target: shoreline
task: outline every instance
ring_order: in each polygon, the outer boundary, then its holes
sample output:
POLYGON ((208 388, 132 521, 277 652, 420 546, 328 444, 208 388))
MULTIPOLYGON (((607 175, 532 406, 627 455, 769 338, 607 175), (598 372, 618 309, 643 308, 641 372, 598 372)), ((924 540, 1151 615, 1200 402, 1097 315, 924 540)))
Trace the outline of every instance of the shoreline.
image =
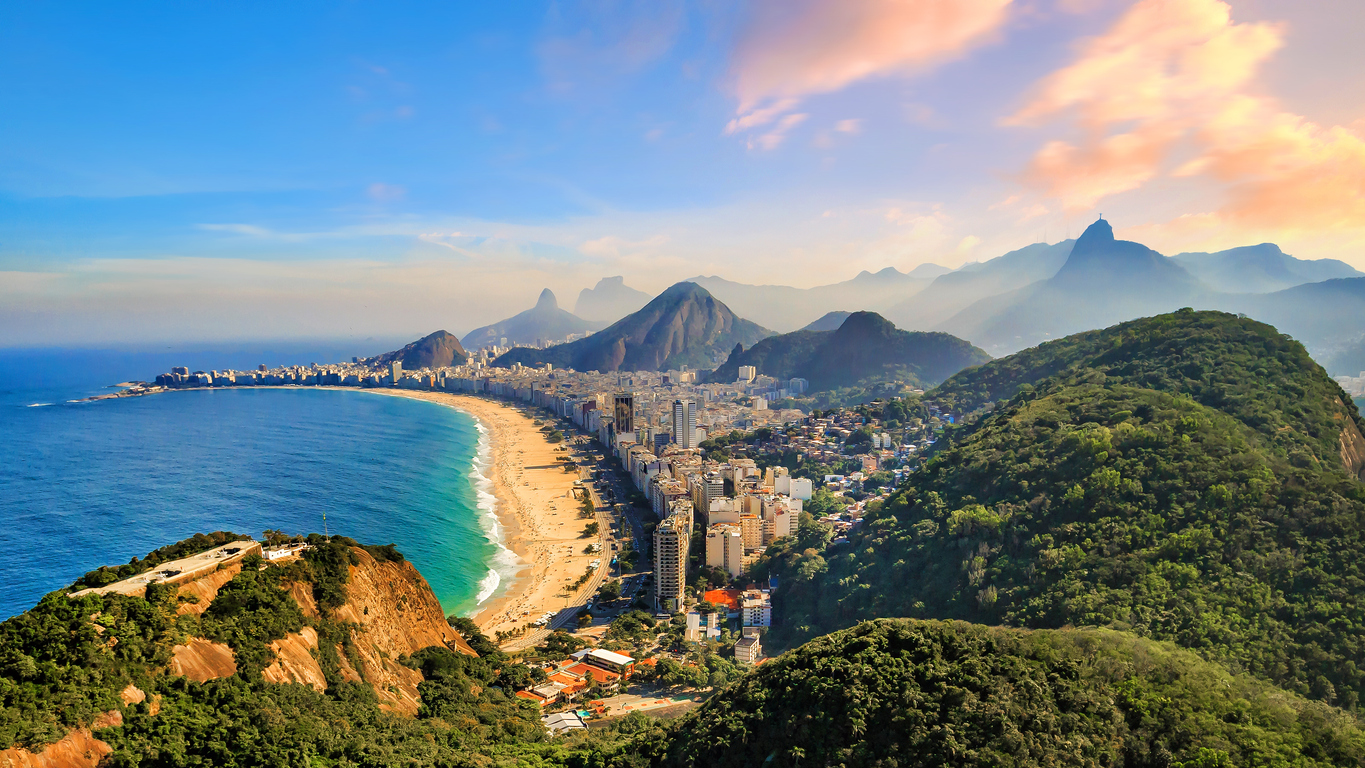
MULTIPOLYGON (((368 389, 376 394, 422 400, 452 407, 467 414, 487 431, 490 453, 486 476, 495 500, 494 514, 501 528, 503 546, 517 557, 517 565, 489 598, 474 607, 471 617, 482 633, 496 641, 496 633, 525 626, 545 612, 557 612, 565 607, 564 588, 583 575, 592 559, 607 559, 609 553, 589 554, 583 551, 588 544, 602 539, 580 538, 577 534, 589 521, 578 518, 578 503, 572 492, 578 473, 565 472, 557 459, 564 444, 549 443, 534 422, 513 405, 466 395, 420 390, 368 389)), ((350 390, 342 387, 319 387, 326 389, 350 390)))
MULTIPOLYGON (((498 570, 497 554, 488 566, 501 580, 491 595, 474 607, 469 615, 481 631, 496 643, 496 633, 521 628, 545 613, 557 613, 582 595, 565 588, 582 577, 592 559, 609 559, 610 553, 587 554, 584 550, 589 543, 604 541, 600 533, 594 540, 577 536, 589 521, 578 518, 578 501, 571 492, 579 473, 563 472, 559 449, 568 445, 549 443, 534 422, 539 416, 527 416, 514 404, 462 394, 425 390, 323 386, 306 387, 311 390, 354 391, 430 402, 459 410, 472 418, 490 444, 484 474, 480 472, 482 446, 477 448, 471 472, 476 494, 488 492, 479 487, 482 479, 487 479, 494 500, 492 513, 502 536, 493 544, 511 552, 518 562, 504 573, 498 570)), ((156 388, 96 396, 89 401, 199 390, 156 388)), ((258 385, 251 389, 304 389, 286 385, 258 385)), ((488 575, 481 575, 479 591, 488 575)), ((484 508, 479 498, 478 509, 482 516, 484 508)))

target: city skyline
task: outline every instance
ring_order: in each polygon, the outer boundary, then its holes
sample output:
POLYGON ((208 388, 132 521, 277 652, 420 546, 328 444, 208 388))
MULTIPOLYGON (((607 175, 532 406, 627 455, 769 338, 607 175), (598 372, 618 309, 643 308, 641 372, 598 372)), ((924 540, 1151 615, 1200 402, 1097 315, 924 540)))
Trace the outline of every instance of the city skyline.
POLYGON ((1365 11, 1347 2, 1155 0, 756 2, 733 5, 654 3, 546 4, 513 8, 359 7, 100 9, 9 8, 2 13, 0 59, 8 117, 0 126, 0 346, 404 334, 444 327, 461 332, 530 305, 546 286, 566 300, 610 274, 650 293, 697 274, 803 287, 848 280, 864 269, 958 266, 1034 242, 1072 238, 1102 211, 1122 236, 1170 253, 1273 241, 1301 258, 1338 258, 1365 269, 1363 53, 1353 43, 1365 11))

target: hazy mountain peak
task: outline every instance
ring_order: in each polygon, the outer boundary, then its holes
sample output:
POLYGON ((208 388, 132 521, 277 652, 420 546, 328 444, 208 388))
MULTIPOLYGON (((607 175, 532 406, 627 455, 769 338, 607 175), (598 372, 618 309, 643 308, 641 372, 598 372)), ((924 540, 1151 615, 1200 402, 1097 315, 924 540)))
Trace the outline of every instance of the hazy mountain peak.
POLYGON ((549 288, 544 288, 537 301, 535 308, 538 310, 549 310, 558 309, 557 299, 554 294, 549 288))
POLYGON ((1112 227, 1109 222, 1101 218, 1089 226, 1077 241, 1073 249, 1073 254, 1109 244, 1115 242, 1115 238, 1112 227))
POLYGON ((650 295, 626 285, 621 275, 601 278, 594 288, 584 288, 579 295, 574 309, 574 313, 587 320, 613 322, 637 310, 650 300, 650 295))

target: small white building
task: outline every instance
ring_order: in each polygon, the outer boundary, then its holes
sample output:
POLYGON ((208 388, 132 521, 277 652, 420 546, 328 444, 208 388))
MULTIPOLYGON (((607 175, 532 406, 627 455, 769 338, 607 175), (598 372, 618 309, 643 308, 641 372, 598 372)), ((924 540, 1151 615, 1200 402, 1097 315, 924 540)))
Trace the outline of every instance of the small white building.
POLYGON ((742 593, 740 600, 742 628, 761 627, 765 628, 771 626, 772 610, 770 595, 767 591, 753 590, 747 590, 742 593))

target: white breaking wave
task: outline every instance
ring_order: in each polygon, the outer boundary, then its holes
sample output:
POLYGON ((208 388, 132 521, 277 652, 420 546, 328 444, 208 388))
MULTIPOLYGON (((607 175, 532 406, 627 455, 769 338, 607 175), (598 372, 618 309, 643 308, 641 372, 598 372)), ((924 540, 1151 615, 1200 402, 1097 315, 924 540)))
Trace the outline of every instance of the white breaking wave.
POLYGON ((26 407, 41 407, 54 405, 51 403, 32 403, 26 407))
POLYGON ((497 500, 492 491, 494 485, 486 473, 492 462, 491 442, 487 428, 475 418, 475 424, 479 437, 470 477, 473 481, 477 500, 477 507, 484 513, 479 517, 487 539, 497 547, 488 572, 479 583, 479 590, 476 597, 476 604, 481 604, 494 595, 503 582, 503 575, 510 577, 519 567, 519 557, 505 546, 502 527, 496 513, 497 500))

